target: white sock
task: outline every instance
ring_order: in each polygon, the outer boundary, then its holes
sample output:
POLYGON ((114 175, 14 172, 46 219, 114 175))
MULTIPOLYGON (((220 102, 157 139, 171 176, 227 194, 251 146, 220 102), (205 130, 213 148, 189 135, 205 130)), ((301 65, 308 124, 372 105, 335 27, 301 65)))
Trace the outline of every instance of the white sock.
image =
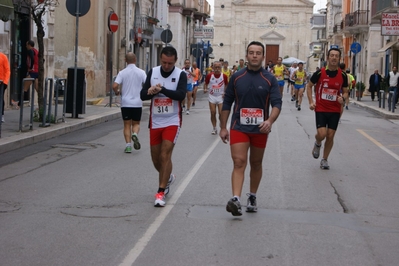
POLYGON ((233 196, 233 198, 236 198, 240 203, 240 197, 238 196, 233 196))
POLYGON ((256 193, 250 193, 249 192, 250 196, 252 196, 256 197, 256 193))
POLYGON ((126 147, 130 147, 131 145, 131 143, 126 143, 126 147))

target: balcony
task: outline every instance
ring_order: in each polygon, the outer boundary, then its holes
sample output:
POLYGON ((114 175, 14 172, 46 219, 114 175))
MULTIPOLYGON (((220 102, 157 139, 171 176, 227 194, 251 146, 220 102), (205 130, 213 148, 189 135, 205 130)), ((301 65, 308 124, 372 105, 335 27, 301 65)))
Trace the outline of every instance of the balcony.
POLYGON ((369 28, 369 24, 370 22, 368 16, 368 12, 370 11, 364 10, 359 10, 352 13, 350 13, 345 16, 343 32, 347 34, 352 34, 364 32, 367 32, 369 28))
POLYGON ((326 31, 325 29, 321 29, 323 30, 318 30, 317 33, 317 39, 318 41, 324 43, 322 42, 327 42, 326 31))
POLYGON ((381 19, 381 14, 384 13, 395 13, 399 12, 399 0, 372 0, 371 11, 371 18, 374 19, 381 19))
POLYGON ((341 33, 343 26, 343 21, 341 21, 341 23, 334 26, 333 28, 333 32, 334 34, 338 34, 341 33))
POLYGON ((137 16, 136 17, 134 23, 134 28, 136 29, 140 28, 141 29, 143 34, 149 36, 151 36, 153 33, 153 25, 148 22, 148 21, 150 17, 147 15, 141 14, 143 15, 137 16))
POLYGON ((311 29, 313 30, 324 29, 326 28, 326 15, 324 14, 314 14, 310 21, 311 25, 311 29))

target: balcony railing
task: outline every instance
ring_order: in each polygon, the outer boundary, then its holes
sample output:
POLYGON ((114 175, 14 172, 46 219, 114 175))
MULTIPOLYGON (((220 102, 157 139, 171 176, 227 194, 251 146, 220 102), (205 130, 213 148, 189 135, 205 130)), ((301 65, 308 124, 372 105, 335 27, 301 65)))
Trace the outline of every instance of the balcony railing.
POLYGON ((371 17, 374 17, 379 14, 383 12, 381 11, 398 10, 399 8, 399 0, 372 0, 371 13, 371 17))
POLYGON ((345 25, 344 23, 345 28, 351 27, 362 26, 368 26, 369 22, 368 15, 368 11, 366 10, 359 10, 353 13, 350 13, 345 16, 345 25))
POLYGON ((153 25, 149 23, 148 22, 149 16, 147 15, 140 15, 140 16, 135 18, 134 27, 135 29, 141 28, 143 32, 143 34, 148 35, 152 35, 153 31, 153 25))

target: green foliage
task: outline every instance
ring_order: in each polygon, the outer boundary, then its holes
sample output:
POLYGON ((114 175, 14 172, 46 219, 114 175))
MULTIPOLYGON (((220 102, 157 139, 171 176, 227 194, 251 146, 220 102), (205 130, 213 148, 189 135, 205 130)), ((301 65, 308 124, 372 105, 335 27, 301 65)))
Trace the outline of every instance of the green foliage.
POLYGON ((364 91, 366 87, 364 83, 360 81, 361 82, 357 82, 355 86, 356 90, 360 91, 359 90, 363 92, 364 91))
MULTIPOLYGON (((36 122, 42 122, 43 118, 43 108, 38 109, 34 110, 33 117, 33 121, 36 122)), ((46 123, 55 123, 55 119, 54 115, 52 115, 49 117, 48 113, 46 116, 46 123)))

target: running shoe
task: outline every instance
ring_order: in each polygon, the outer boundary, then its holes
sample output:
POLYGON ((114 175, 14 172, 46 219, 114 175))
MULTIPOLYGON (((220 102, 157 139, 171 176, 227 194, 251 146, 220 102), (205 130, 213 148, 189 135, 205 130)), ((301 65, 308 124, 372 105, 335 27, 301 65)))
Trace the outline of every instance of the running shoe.
POLYGON ((130 146, 126 146, 125 150, 123 151, 126 153, 131 153, 132 151, 132 147, 130 146))
POLYGON ((2 115, 1 120, 2 123, 6 122, 5 121, 4 115, 2 115))
POLYGON ((155 200, 154 207, 164 207, 166 203, 165 200, 165 193, 163 192, 158 192, 155 196, 155 200))
POLYGON ((195 106, 195 102, 193 102, 192 104, 193 108, 195 106))
POLYGON ((326 159, 322 159, 320 163, 320 168, 325 170, 329 170, 329 168, 328 161, 326 159))
POLYGON ((300 111, 301 110, 301 106, 299 105, 298 104, 297 110, 300 111))
POLYGON ((138 135, 132 134, 131 139, 132 137, 133 145, 133 146, 135 150, 139 150, 141 147, 140 143, 137 136, 138 135))
POLYGON ((247 212, 257 212, 257 205, 256 196, 254 196, 249 193, 245 194, 248 196, 247 203, 246 213, 247 212))
POLYGON ((217 130, 215 129, 213 130, 212 130, 211 134, 214 135, 218 134, 217 133, 217 130))
POLYGON ((295 107, 298 108, 298 99, 295 104, 295 107))
POLYGON ((165 189, 165 196, 169 193, 170 187, 170 185, 174 182, 176 178, 174 174, 171 174, 169 180, 165 189))
POLYGON ((183 104, 182 111, 185 112, 185 106, 183 104))
POLYGON ((320 154, 321 143, 319 146, 315 141, 314 146, 314 147, 312 151, 312 154, 315 159, 318 159, 320 154))
POLYGON ((295 97, 293 96, 292 95, 291 101, 295 101, 295 97))
POLYGON ((241 205, 237 198, 233 197, 228 202, 226 206, 226 211, 232 213, 233 216, 242 216, 241 205))
POLYGON ((190 111, 188 109, 186 112, 186 115, 189 115, 190 113, 190 111))
POLYGON ((345 109, 348 110, 348 105, 346 105, 345 109))

